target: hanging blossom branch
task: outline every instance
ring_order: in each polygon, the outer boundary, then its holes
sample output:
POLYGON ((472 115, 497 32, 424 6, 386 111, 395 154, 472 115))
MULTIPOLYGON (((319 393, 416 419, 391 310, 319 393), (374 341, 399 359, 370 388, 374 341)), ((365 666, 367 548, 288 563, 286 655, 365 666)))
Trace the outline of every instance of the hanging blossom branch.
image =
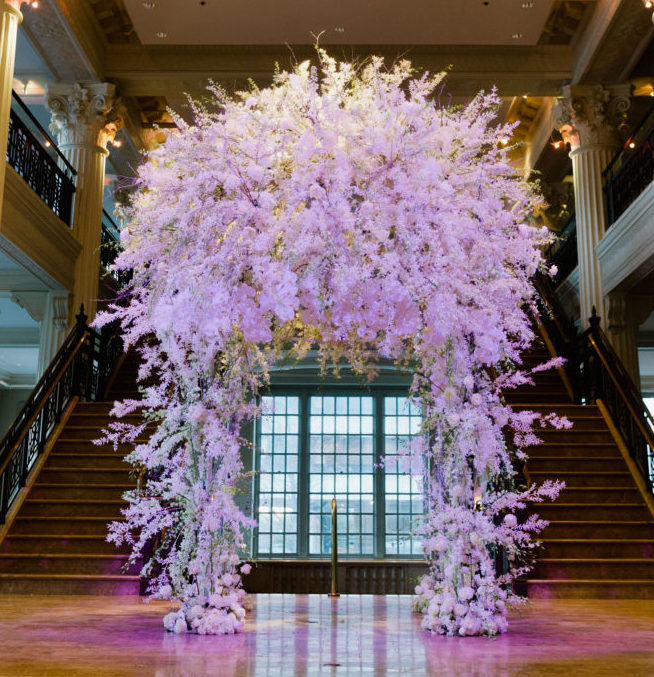
MULTIPOLYGON (((150 154, 138 173, 140 188, 126 213, 118 269, 133 270, 128 306, 115 306, 97 322, 121 320, 126 342, 142 351, 141 380, 157 374, 158 384, 143 386, 143 398, 116 405, 117 415, 143 408, 158 425, 150 440, 138 443, 129 458, 144 476, 139 489, 127 494, 126 521, 111 524, 109 539, 131 544, 133 561, 156 543, 143 571, 153 596, 177 601, 181 608, 164 619, 168 630, 219 633, 240 631, 245 613, 239 566, 244 531, 254 526, 238 497, 245 483, 240 430, 257 415, 257 396, 267 387, 272 366, 317 346, 323 368, 345 362, 365 377, 373 377, 377 355, 415 371, 410 396, 425 416, 421 433, 404 451, 412 471, 422 475, 427 513, 420 527, 430 572, 419 585, 416 607, 424 612, 424 628, 436 633, 492 634, 506 630, 506 604, 518 600, 506 587, 524 568, 536 533, 546 524, 534 517, 521 521, 513 514, 531 502, 557 496, 557 482, 518 490, 505 431, 513 428, 520 458, 537 414, 515 414, 502 400, 500 389, 529 377, 514 372, 533 336, 528 308, 534 306, 530 279, 542 264, 540 251, 550 234, 528 223, 538 197, 512 167, 500 139, 511 134, 511 126, 494 125, 499 99, 495 92, 479 95, 463 109, 443 109, 433 101, 442 87, 442 75, 413 78, 410 63, 402 60, 387 71, 378 57, 362 64, 340 63, 318 49, 318 64, 301 63, 291 72, 276 72, 272 86, 230 97, 214 86, 215 112, 196 106, 193 126, 178 120, 179 132, 150 154), (498 577, 492 555, 501 547, 508 554, 509 572, 498 577)), ((117 428, 107 436, 119 442, 126 433, 117 428)))

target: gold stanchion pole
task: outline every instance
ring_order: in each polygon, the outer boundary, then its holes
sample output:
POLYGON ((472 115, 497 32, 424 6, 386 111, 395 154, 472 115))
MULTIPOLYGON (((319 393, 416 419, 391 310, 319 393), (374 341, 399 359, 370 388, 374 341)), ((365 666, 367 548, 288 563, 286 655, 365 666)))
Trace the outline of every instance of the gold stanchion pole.
POLYGON ((337 598, 341 596, 337 591, 337 573, 338 557, 337 534, 337 503, 335 497, 332 500, 332 564, 331 591, 328 596, 331 598, 337 598))

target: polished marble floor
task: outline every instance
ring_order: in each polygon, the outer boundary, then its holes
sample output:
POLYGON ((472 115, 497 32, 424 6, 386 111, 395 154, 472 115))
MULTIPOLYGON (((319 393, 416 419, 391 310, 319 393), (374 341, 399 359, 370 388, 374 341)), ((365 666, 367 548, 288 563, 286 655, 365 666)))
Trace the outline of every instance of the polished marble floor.
POLYGON ((57 677, 253 677, 279 675, 427 675, 461 677, 513 676, 632 677, 654 676, 654 601, 537 600, 529 611, 511 617, 509 633, 495 639, 433 637, 420 630, 419 617, 411 614, 409 596, 344 596, 335 601, 319 595, 257 595, 244 633, 236 636, 214 637, 165 633, 160 620, 170 606, 161 602, 149 604, 131 598, 0 596, 0 676, 57 677))

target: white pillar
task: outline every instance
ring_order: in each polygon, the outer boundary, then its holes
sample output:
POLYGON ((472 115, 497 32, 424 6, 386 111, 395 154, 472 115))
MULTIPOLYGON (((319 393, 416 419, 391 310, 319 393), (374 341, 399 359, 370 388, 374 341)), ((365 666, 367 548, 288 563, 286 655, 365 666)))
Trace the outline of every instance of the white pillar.
POLYGON ((91 322, 96 312, 98 293, 102 210, 106 159, 108 155, 107 145, 122 125, 122 117, 114 106, 115 87, 111 84, 101 83, 89 85, 53 85, 48 88, 48 105, 52 116, 51 129, 56 135, 59 148, 77 171, 76 189, 72 222, 73 234, 83 247, 76 263, 75 282, 73 293, 72 312, 77 313, 82 303, 91 322))
POLYGON ((604 299, 600 266, 594 249, 606 231, 606 219, 603 192, 602 172, 620 147, 619 130, 624 123, 630 103, 630 85, 621 85, 608 87, 570 85, 563 87, 563 98, 559 100, 555 118, 564 139, 571 147, 570 156, 572 160, 576 215, 581 326, 586 329, 594 306, 605 327, 607 320, 607 306, 604 299))
MULTIPOLYGON (((23 19, 20 8, 25 0, 0 0, 0 161, 0 216, 1 218, 3 200, 6 166, 6 157, 14 71, 17 35, 18 27, 23 19)), ((2 222, 0 217, 0 228, 2 222)))

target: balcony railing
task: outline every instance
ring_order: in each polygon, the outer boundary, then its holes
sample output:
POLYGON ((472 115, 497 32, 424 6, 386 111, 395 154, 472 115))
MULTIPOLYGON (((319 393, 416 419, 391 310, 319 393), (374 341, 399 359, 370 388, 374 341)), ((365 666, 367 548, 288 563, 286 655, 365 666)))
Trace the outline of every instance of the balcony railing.
POLYGON ((654 105, 649 113, 633 134, 627 146, 615 157, 604 171, 604 188, 607 210, 607 228, 611 226, 649 185, 654 179, 654 105))
POLYGON ((13 91, 12 108, 10 112, 9 130, 6 160, 13 168, 63 222, 70 226, 76 173, 73 167, 58 149, 53 141, 18 96, 13 91))
POLYGON ((121 249, 120 240, 120 232, 118 227, 106 210, 103 209, 101 238, 100 259, 101 266, 114 278, 120 287, 125 286, 132 276, 129 272, 113 270, 112 266, 116 259, 121 249))
POLYGON ((548 250, 546 257, 549 261, 557 266, 558 272, 555 279, 554 286, 557 286, 568 277, 573 270, 577 267, 578 263, 576 220, 575 214, 572 214, 560 234, 559 237, 548 250))

